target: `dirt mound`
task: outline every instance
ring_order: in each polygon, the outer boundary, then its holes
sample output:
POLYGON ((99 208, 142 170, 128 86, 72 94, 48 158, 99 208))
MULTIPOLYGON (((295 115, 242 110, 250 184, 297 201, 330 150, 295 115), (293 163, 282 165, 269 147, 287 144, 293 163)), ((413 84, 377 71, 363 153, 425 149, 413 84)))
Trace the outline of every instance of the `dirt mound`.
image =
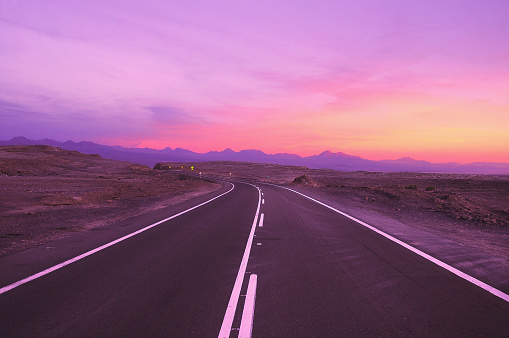
POLYGON ((55 147, 44 145, 30 145, 26 146, 0 146, 0 174, 11 176, 36 176, 59 175, 69 173, 73 173, 79 170, 84 171, 94 167, 98 168, 107 164, 112 165, 120 169, 121 163, 125 166, 128 162, 121 162, 102 159, 99 155, 95 154, 91 155, 80 153, 76 151, 70 151, 55 147))
POLYGON ((294 184, 297 184, 310 186, 317 187, 318 185, 312 178, 306 175, 301 175, 303 176, 296 177, 293 181, 294 184))
POLYGON ((132 171, 139 172, 144 172, 151 171, 151 169, 147 166, 139 164, 130 164, 126 166, 125 169, 132 171))

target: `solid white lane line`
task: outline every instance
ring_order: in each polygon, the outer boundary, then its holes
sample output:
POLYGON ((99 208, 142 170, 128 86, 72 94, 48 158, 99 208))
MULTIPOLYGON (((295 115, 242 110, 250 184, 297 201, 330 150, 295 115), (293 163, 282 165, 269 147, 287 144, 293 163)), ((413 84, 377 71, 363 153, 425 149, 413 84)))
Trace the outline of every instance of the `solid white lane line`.
POLYGON ((509 295, 477 279, 429 255, 386 233, 364 222, 353 217, 324 203, 299 192, 289 188, 275 185, 274 186, 286 189, 305 197, 334 211, 366 227, 409 250, 434 263, 441 267, 466 280, 481 288, 506 301, 509 302, 509 295))
POLYGON ((259 225, 257 226, 262 227, 263 227, 264 217, 264 213, 261 213, 260 218, 259 225))
POLYGON ((254 317, 255 301, 256 296, 257 278, 257 274, 251 274, 249 280, 242 317, 238 338, 250 338, 252 334, 253 321, 254 317))
POLYGON ((239 269, 225 314, 221 328, 218 337, 223 338, 230 337, 231 329, 235 314, 241 289, 245 275, 246 270, 251 248, 260 210, 261 197, 261 193, 259 188, 255 186, 258 189, 259 195, 258 205, 246 246, 242 260, 239 269))
POLYGON ((229 183, 232 185, 232 188, 226 192, 219 195, 207 201, 169 217, 155 223, 132 233, 94 249, 75 257, 28 277, 1 288, 0 289, 0 294, 2 294, 24 284, 50 273, 68 265, 116 244, 152 228, 160 224, 184 214, 208 203, 232 191, 235 187, 233 183, 229 183))

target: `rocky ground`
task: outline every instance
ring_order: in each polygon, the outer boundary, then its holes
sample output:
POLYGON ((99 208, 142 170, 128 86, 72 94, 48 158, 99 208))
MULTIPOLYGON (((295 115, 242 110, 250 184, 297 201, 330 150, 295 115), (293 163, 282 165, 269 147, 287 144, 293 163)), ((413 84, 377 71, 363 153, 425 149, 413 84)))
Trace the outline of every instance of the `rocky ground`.
MULTIPOLYGON (((325 200, 333 201, 356 218, 368 212, 372 215, 381 215, 433 233, 509 261, 509 176, 419 173, 341 172, 333 170, 269 164, 229 162, 202 162, 194 165, 194 171, 202 174, 237 179, 255 180, 285 185, 309 191, 320 196, 325 200)), ((184 170, 189 170, 190 163, 167 163, 178 168, 184 166, 184 170)))
POLYGON ((24 249, 80 231, 86 230, 125 219, 145 212, 181 202, 187 199, 219 189, 219 184, 176 173, 158 171, 141 165, 105 159, 95 155, 88 155, 49 146, 0 146, 0 255, 24 249))

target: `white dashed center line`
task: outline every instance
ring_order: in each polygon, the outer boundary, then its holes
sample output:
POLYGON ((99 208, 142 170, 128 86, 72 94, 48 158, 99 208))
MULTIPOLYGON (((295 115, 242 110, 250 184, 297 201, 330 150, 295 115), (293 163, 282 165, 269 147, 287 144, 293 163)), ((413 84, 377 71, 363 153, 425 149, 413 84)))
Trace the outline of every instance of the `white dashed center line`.
MULTIPOLYGON (((218 337, 221 338, 229 337, 232 329, 232 325, 236 311, 239 298, 246 271, 247 266, 250 253, 253 242, 254 235, 259 216, 260 206, 261 192, 259 188, 255 186, 259 192, 258 206, 255 215, 242 260, 238 272, 227 308, 225 314, 221 328, 218 337)), ((244 325, 241 321, 241 326, 244 325)), ((251 327, 248 331, 251 332, 251 327)), ((253 301, 253 308, 254 306, 254 299, 253 301)), ((250 324, 252 326, 252 319, 250 324)))
POLYGON ((264 217, 264 213, 262 213, 260 217, 259 226, 259 227, 263 227, 264 217))

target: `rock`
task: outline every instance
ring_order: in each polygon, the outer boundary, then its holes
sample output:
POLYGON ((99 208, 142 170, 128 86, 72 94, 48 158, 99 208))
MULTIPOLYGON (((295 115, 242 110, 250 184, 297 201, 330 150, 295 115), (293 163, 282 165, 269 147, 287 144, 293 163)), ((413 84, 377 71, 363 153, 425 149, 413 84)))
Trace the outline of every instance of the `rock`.
POLYGON ((312 178, 306 175, 302 175, 294 179, 293 182, 295 184, 299 184, 306 185, 310 186, 317 187, 318 185, 312 178))

